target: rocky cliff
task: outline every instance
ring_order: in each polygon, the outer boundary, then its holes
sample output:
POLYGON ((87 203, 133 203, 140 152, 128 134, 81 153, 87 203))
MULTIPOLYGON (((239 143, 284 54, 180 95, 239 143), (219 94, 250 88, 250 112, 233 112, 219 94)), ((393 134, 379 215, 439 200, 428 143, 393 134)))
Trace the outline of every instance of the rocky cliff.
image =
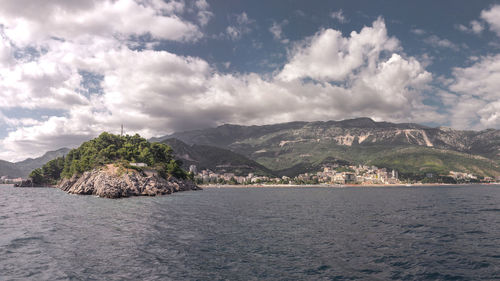
POLYGON ((168 194, 180 191, 195 190, 200 190, 200 188, 190 181, 173 178, 166 180, 155 173, 150 173, 146 174, 135 170, 120 170, 112 165, 86 172, 80 176, 74 176, 69 179, 64 179, 59 183, 57 187, 71 194, 90 195, 94 195, 106 198, 117 198, 135 196, 152 196, 168 194))

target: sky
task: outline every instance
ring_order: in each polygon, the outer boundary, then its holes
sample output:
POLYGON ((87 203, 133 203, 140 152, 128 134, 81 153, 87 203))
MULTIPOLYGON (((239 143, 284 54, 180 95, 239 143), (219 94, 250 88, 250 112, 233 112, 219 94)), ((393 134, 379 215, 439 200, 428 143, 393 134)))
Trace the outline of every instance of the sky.
POLYGON ((0 160, 17 161, 63 147, 74 147, 104 131, 118 134, 122 123, 127 134, 138 133, 148 138, 180 131, 213 127, 223 124, 257 125, 293 121, 339 120, 360 117, 369 117, 377 121, 408 122, 470 130, 500 129, 500 1, 429 0, 421 1, 352 1, 282 1, 196 0, 190 1, 136 0, 44 0, 42 5, 36 0, 0 0, 0 160))

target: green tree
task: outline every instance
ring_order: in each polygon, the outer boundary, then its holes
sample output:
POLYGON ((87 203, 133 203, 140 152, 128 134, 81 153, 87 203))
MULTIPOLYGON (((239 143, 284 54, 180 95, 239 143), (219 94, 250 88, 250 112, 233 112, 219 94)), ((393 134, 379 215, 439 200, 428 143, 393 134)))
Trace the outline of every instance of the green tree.
POLYGON ((118 163, 141 162, 145 163, 149 166, 157 169, 160 175, 166 178, 172 176, 183 179, 187 178, 187 173, 181 168, 182 162, 174 160, 172 148, 166 144, 156 143, 151 143, 137 134, 133 136, 119 136, 104 132, 96 138, 84 143, 79 147, 70 151, 66 156, 50 161, 43 166, 41 170, 35 173, 37 176, 42 175, 42 182, 53 183, 63 177, 67 178, 104 165, 112 163, 118 163))
POLYGON ((180 168, 181 164, 177 161, 172 159, 166 166, 166 170, 168 175, 171 176, 182 179, 186 179, 187 177, 187 175, 185 171, 180 168))
POLYGON ((29 176, 31 179, 33 183, 38 185, 43 183, 43 176, 42 169, 38 168, 31 172, 29 176))

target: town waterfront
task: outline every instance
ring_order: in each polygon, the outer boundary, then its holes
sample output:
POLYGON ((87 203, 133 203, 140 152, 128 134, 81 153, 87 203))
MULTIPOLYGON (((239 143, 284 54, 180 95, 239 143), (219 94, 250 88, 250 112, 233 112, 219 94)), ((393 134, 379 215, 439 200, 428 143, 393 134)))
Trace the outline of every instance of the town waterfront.
POLYGON ((129 198, 113 200, 87 196, 70 195, 53 188, 17 188, 2 186, 0 192, 0 280, 48 280, 63 279, 136 280, 146 276, 151 280, 354 280, 492 280, 500 278, 500 185, 477 186, 448 186, 390 187, 368 188, 360 187, 338 188, 296 187, 280 188, 211 188, 195 192, 184 192, 166 196, 129 198))

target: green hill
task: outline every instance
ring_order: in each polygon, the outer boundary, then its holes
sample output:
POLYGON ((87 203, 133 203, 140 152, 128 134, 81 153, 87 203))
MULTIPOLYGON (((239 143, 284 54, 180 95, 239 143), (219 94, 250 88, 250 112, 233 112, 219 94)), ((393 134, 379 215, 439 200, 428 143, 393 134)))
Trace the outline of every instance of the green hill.
POLYGON ((0 176, 6 176, 10 178, 15 178, 24 176, 23 170, 18 167, 13 163, 7 161, 1 160, 0 161, 0 176))
POLYGON ((69 178, 75 175, 80 175, 85 172, 109 164, 114 164, 124 168, 136 168, 129 165, 130 162, 145 163, 149 168, 154 169, 161 175, 166 178, 172 176, 179 178, 186 178, 187 174, 180 167, 180 163, 174 159, 172 149, 168 145, 159 143, 151 143, 138 135, 130 136, 120 136, 111 134, 104 132, 98 137, 92 140, 85 142, 79 147, 68 152, 67 156, 59 157, 46 163, 42 168, 34 169, 30 176, 36 184, 47 183, 54 184, 62 178, 69 178))
POLYGON ((217 147, 205 145, 189 145, 177 139, 167 139, 162 141, 162 142, 172 147, 175 152, 174 154, 177 159, 181 160, 183 164, 183 168, 188 169, 190 165, 196 165, 199 170, 208 169, 215 172, 222 173, 232 173, 245 176, 249 173, 254 173, 259 175, 274 176, 274 172, 262 165, 242 155, 229 150, 217 147))
POLYGON ((42 167, 47 162, 57 158, 65 156, 70 150, 71 149, 66 148, 62 148, 54 151, 49 151, 40 157, 36 158, 29 158, 22 161, 18 162, 15 163, 16 166, 23 171, 23 177, 27 177, 30 172, 35 169, 38 168, 42 167))
POLYGON ((446 150, 418 147, 407 147, 384 152, 382 155, 378 155, 368 162, 374 165, 396 169, 402 173, 407 173, 421 174, 429 172, 444 174, 448 174, 449 171, 459 171, 484 176, 499 176, 500 167, 498 162, 481 156, 446 150))
POLYGON ((6 161, 0 160, 0 176, 6 176, 10 178, 14 178, 18 177, 27 178, 31 171, 42 166, 49 161, 67 154, 70 149, 66 148, 62 148, 55 151, 50 151, 46 153, 40 157, 36 158, 30 158, 14 163, 6 161))

